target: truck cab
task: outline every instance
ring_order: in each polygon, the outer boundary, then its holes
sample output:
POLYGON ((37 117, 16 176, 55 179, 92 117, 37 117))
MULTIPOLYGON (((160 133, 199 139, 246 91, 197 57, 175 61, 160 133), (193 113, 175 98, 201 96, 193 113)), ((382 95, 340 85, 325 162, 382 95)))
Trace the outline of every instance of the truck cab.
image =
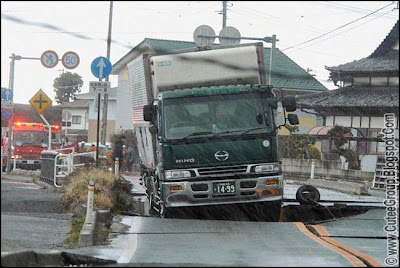
MULTIPOLYGON (((141 164, 142 178, 151 207, 162 217, 168 217, 170 212, 185 207, 238 204, 260 204, 264 208, 272 208, 269 214, 279 215, 283 193, 283 178, 277 148, 277 124, 275 120, 279 100, 271 85, 266 85, 264 68, 262 43, 256 43, 224 47, 219 47, 177 52, 171 54, 147 56, 135 60, 128 65, 135 100, 133 106, 134 112, 143 110, 143 121, 138 120, 134 122, 141 164)), ((294 97, 287 97, 281 101, 287 113, 296 110, 294 97)), ((287 119, 294 124, 299 123, 295 114, 290 114, 287 119)))
POLYGON ((177 91, 166 91, 158 94, 158 98, 153 104, 145 108, 145 119, 151 122, 150 129, 156 137, 156 147, 157 167, 155 173, 145 179, 146 188, 158 187, 159 191, 149 190, 150 200, 162 199, 161 214, 165 214, 168 208, 179 207, 242 203, 265 202, 280 207, 283 196, 283 178, 277 150, 277 128, 275 120, 276 99, 269 86, 236 85, 201 88, 195 88, 177 91))

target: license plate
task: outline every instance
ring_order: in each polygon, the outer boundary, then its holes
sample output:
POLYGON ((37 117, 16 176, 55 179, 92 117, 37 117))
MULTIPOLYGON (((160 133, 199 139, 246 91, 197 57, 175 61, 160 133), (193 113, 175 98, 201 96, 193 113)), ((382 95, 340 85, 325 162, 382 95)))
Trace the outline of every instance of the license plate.
POLYGON ((29 160, 28 159, 27 164, 34 164, 34 161, 33 160, 29 160))
POLYGON ((227 195, 234 194, 236 193, 235 182, 217 182, 213 184, 213 193, 217 195, 227 195))

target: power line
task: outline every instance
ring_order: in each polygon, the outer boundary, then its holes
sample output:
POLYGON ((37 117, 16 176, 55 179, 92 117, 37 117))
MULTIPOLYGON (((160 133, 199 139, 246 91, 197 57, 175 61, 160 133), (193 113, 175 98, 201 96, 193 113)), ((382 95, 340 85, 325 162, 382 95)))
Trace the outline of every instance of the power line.
POLYGON ((345 24, 332 30, 328 32, 313 38, 303 42, 299 43, 288 48, 281 50, 284 51, 290 49, 296 46, 302 45, 303 44, 308 43, 315 40, 327 35, 335 31, 351 24, 355 22, 365 18, 391 5, 393 5, 393 3, 391 3, 389 4, 362 17, 345 24))
MULTIPOLYGON (((348 11, 364 14, 369 13, 367 12, 372 12, 372 10, 355 7, 342 4, 334 2, 328 1, 322 1, 323 3, 321 4, 325 4, 331 7, 332 7, 343 10, 348 11)), ((389 15, 390 17, 394 17, 393 15, 389 15)), ((381 15, 380 13, 379 15, 381 15)), ((383 15, 385 15, 384 13, 383 15)))
MULTIPOLYGON (((379 15, 379 16, 372 18, 372 19, 360 24, 356 26, 346 30, 338 33, 327 38, 314 43, 314 44, 325 41, 337 36, 338 35, 342 34, 351 30, 358 27, 368 23, 385 15, 389 13, 390 12, 392 12, 392 10, 391 10, 387 12, 379 15)), ((305 47, 307 47, 306 45, 305 47)))

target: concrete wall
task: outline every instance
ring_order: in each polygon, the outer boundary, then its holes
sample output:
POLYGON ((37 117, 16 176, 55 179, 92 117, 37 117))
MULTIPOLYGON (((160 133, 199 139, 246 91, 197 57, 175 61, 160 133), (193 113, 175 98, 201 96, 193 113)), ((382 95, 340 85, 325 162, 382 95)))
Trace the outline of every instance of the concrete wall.
MULTIPOLYGON (((97 120, 89 120, 88 140, 88 142, 96 142, 97 138, 97 120)), ((115 120, 109 120, 107 121, 106 142, 111 142, 111 138, 113 134, 114 136, 115 130, 115 120)), ((101 137, 101 122, 100 124, 100 139, 101 137)))
MULTIPOLYGON (((374 172, 369 172, 358 170, 342 169, 342 165, 341 161, 321 161, 315 160, 315 170, 314 177, 315 179, 338 180, 343 180, 353 182, 361 182, 371 184, 374 178, 374 172)), ((308 160, 300 159, 294 159, 282 158, 282 169, 286 179, 304 181, 310 178, 311 170, 311 164, 308 160)))
MULTIPOLYGON (((116 118, 116 109, 117 103, 116 99, 110 99, 109 97, 108 102, 107 119, 110 120, 115 120, 116 118)), ((95 100, 94 99, 90 99, 89 102, 89 120, 97 120, 97 104, 95 100)), ((101 110, 100 114, 100 118, 102 118, 102 114, 104 98, 101 98, 100 108, 101 110)))

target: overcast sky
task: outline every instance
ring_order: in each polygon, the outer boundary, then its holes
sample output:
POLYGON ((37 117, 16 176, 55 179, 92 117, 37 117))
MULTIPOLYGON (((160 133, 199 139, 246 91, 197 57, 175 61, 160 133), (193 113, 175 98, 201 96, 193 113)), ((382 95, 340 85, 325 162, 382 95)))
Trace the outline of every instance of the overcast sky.
MULTIPOLYGON (((228 1, 227 26, 235 26, 245 37, 263 37, 275 34, 279 40, 277 47, 304 69, 310 68, 318 80, 330 89, 335 88, 331 82, 327 82, 329 72, 325 70, 325 66, 335 66, 369 56, 383 40, 398 20, 398 2, 388 1, 266 1, 228 1), (350 23, 381 8, 383 9, 356 22, 350 23), (348 23, 350 24, 337 30, 331 31, 348 23)), ((79 1, 75 2, 27 1, 1 1, 1 87, 9 87, 10 57, 12 53, 25 57, 39 58, 45 50, 54 50, 60 59, 66 51, 75 51, 80 57, 80 65, 71 71, 80 74, 84 82, 82 93, 88 92, 89 81, 96 81, 90 70, 90 64, 96 57, 106 56, 109 9, 110 1, 79 1)), ((145 38, 193 41, 193 32, 199 25, 210 25, 218 35, 222 27, 222 15, 218 14, 222 9, 222 1, 197 1, 163 2, 114 1, 112 31, 111 62, 115 63, 145 38)), ((14 90, 14 103, 26 103, 41 88, 54 102, 53 80, 59 76, 63 68, 61 61, 55 68, 49 69, 42 66, 39 60, 16 60, 14 90)), ((117 76, 109 76, 113 87, 117 86, 117 76)))

